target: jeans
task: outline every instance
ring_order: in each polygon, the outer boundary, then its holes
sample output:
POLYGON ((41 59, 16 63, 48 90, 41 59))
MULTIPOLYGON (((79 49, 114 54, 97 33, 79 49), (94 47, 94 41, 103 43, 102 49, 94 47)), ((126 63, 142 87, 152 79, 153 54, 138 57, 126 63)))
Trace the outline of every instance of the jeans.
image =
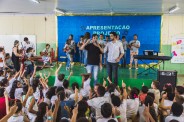
POLYGON ((34 70, 34 65, 33 64, 29 64, 26 68, 25 76, 27 77, 27 75, 32 74, 34 70))
POLYGON ((107 61, 107 53, 103 53, 102 56, 102 64, 106 65, 107 61))
POLYGON ((87 65, 87 52, 88 54, 87 50, 83 50, 83 54, 84 58, 83 57, 84 63, 84 65, 87 65))
POLYGON ((80 63, 83 63, 83 56, 84 58, 83 51, 81 50, 79 50, 79 52, 80 60, 79 58, 80 63))
POLYGON ((86 70, 87 68, 87 73, 92 73, 92 75, 94 79, 94 86, 97 82, 97 79, 99 66, 97 65, 87 65, 86 70))
POLYGON ((114 73, 114 82, 117 86, 118 82, 118 64, 120 63, 113 63, 107 62, 107 72, 110 79, 112 82, 112 73, 114 73))
POLYGON ((71 68, 71 63, 73 60, 73 58, 71 54, 67 53, 66 54, 67 59, 66 64, 66 68, 71 68))

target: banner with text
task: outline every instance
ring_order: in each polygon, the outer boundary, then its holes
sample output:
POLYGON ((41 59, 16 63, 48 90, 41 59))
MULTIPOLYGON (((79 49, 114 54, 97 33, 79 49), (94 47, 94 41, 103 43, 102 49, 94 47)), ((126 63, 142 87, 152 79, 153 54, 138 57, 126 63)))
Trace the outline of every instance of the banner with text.
MULTIPOLYGON (((150 50, 159 51, 160 47, 160 32, 161 16, 58 16, 58 57, 61 62, 63 56, 64 58, 65 54, 63 51, 63 48, 66 41, 69 35, 72 34, 74 35, 74 40, 77 44, 78 40, 79 42, 80 36, 85 34, 85 32, 90 32, 92 36, 92 34, 98 34, 110 35, 108 34, 112 31, 118 32, 116 33, 120 35, 120 40, 123 35, 126 36, 126 39, 128 42, 132 40, 134 34, 138 34, 138 40, 140 41, 141 45, 140 49, 139 50, 140 54, 142 54, 143 50, 150 50)), ((74 61, 79 61, 78 57, 78 51, 75 55, 74 61)), ((129 64, 129 50, 127 53, 127 61, 129 64)))

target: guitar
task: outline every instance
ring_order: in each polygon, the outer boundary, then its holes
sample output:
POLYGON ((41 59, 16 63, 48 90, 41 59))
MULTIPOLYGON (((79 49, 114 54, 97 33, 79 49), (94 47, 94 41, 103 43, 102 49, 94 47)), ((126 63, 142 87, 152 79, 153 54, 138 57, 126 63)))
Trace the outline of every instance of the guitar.
POLYGON ((136 43, 136 41, 133 42, 129 44, 128 43, 128 48, 130 48, 131 50, 132 45, 136 43))
POLYGON ((40 52, 40 55, 43 56, 48 56, 48 52, 40 52))

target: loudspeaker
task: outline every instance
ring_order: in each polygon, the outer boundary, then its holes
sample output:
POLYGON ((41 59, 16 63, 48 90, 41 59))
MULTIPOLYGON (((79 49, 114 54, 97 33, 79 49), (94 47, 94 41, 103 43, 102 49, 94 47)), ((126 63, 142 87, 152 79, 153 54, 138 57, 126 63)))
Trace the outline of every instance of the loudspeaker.
POLYGON ((176 86, 177 78, 177 71, 168 71, 158 70, 157 80, 160 82, 160 88, 159 88, 161 92, 163 90, 163 86, 168 83, 170 83, 172 85, 173 89, 174 90, 176 86))

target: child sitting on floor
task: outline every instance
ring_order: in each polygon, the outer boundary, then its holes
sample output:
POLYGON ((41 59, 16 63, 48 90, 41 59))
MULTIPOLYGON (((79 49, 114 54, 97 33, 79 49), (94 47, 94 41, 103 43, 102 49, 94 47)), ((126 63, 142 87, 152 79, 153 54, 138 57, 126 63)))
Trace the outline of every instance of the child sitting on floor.
POLYGON ((53 59, 49 56, 50 52, 50 49, 49 51, 50 47, 50 44, 46 44, 46 48, 41 52, 42 59, 44 64, 41 69, 43 69, 49 61, 51 67, 53 67, 52 60, 53 59))

